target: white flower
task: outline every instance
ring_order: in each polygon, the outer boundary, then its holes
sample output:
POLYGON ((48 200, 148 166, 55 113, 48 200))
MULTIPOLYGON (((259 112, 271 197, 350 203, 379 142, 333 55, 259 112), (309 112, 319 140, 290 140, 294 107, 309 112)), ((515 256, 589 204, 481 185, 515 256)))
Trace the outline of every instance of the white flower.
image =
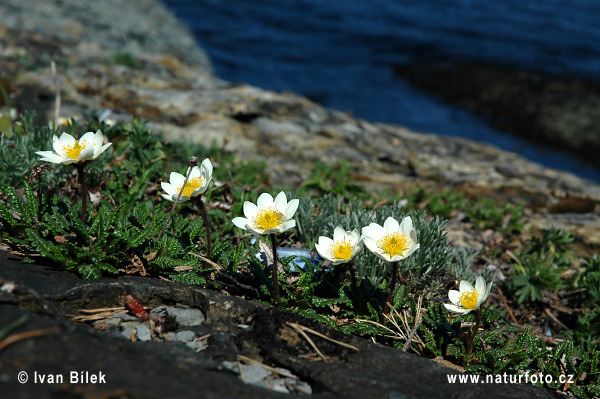
MULTIPOLYGON (((191 170, 188 168, 189 173, 188 180, 178 202, 184 202, 192 198, 205 193, 212 178, 213 167, 209 159, 207 157, 200 166, 194 166, 191 170)), ((170 183, 165 182, 161 182, 161 188, 168 194, 161 194, 164 198, 170 201, 175 202, 182 188, 186 176, 175 172, 170 173, 170 183)))
POLYGON ((357 229, 350 231, 346 231, 341 227, 334 228, 333 239, 323 236, 319 237, 318 242, 315 246, 318 253, 324 258, 332 262, 333 266, 350 261, 360 252, 363 246, 362 240, 360 238, 360 234, 357 229))
POLYGON ((473 310, 477 309, 485 302, 488 297, 493 284, 493 281, 486 285, 485 280, 480 276, 476 277, 475 289, 470 282, 463 280, 460 282, 459 291, 455 290, 450 290, 448 296, 452 304, 443 304, 449 310, 456 313, 466 314, 473 310))
POLYGON ((98 158, 112 143, 103 144, 103 137, 102 133, 99 129, 96 133, 90 132, 85 133, 78 141, 65 131, 59 139, 55 134, 53 140, 53 145, 54 151, 39 151, 35 153, 43 157, 39 160, 53 163, 64 164, 80 163, 92 160, 98 158))
POLYGON ((369 250, 381 258, 389 262, 396 262, 405 259, 421 246, 417 241, 416 231, 410 217, 405 217, 400 224, 392 217, 388 217, 384 223, 383 227, 376 223, 372 223, 368 226, 362 228, 362 239, 369 250))
POLYGON ((296 226, 296 221, 291 219, 298 207, 299 203, 299 199, 293 199, 288 202, 284 192, 280 192, 275 199, 268 193, 264 193, 259 196, 256 205, 248 201, 244 201, 243 210, 245 217, 236 217, 231 221, 238 227, 256 233, 261 234, 280 233, 296 226))

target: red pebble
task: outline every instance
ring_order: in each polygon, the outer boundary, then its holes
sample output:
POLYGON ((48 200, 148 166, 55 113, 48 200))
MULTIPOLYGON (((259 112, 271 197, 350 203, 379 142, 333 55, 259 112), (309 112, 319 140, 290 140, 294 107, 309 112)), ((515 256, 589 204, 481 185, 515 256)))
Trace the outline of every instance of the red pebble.
POLYGON ((150 315, 144 308, 136 298, 131 295, 128 295, 125 297, 126 301, 126 306, 129 310, 131 312, 143 322, 150 320, 150 315))

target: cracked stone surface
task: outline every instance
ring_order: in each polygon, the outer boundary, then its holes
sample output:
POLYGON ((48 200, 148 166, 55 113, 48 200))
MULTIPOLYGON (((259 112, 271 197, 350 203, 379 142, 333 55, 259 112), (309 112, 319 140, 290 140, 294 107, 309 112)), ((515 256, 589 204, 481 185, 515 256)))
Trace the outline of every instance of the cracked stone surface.
MULTIPOLYGON (((478 398, 488 396, 496 398, 554 398, 562 395, 527 385, 448 384, 447 375, 459 372, 430 360, 339 332, 297 315, 212 291, 156 279, 127 276, 92 282, 81 280, 73 274, 43 266, 21 263, 0 254, 0 325, 6 326, 23 316, 28 318, 14 333, 58 327, 56 331, 20 341, 0 351, 0 377, 3 395, 16 398, 54 398, 58 397, 101 398, 125 397, 166 398, 194 397, 201 398, 281 398, 303 393, 318 398, 478 398), (112 332, 94 328, 92 324, 75 322, 70 319, 82 309, 123 307, 127 294, 135 296, 148 309, 183 305, 202 312, 206 320, 199 326, 183 326, 183 332, 190 328, 202 328, 207 338, 205 348, 198 352, 181 342, 154 339, 133 341, 112 332), (19 384, 16 375, 21 371, 41 374, 68 375, 72 371, 106 374, 106 384, 19 384), (357 348, 353 350, 315 336, 313 341, 326 356, 326 362, 311 355, 313 351, 309 344, 289 326, 289 322, 300 324, 357 348)), ((136 330, 142 325, 138 320, 120 323, 137 323, 136 330)))

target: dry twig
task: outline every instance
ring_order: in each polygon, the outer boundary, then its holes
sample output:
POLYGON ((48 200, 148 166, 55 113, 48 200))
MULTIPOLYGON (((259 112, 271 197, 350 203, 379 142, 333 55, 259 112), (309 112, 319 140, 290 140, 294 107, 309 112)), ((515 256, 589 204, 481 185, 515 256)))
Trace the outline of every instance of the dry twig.
POLYGON ((19 341, 27 339, 41 336, 56 333, 60 331, 59 325, 54 327, 45 329, 41 329, 25 332, 19 334, 15 334, 6 338, 0 342, 0 352, 6 347, 19 341))

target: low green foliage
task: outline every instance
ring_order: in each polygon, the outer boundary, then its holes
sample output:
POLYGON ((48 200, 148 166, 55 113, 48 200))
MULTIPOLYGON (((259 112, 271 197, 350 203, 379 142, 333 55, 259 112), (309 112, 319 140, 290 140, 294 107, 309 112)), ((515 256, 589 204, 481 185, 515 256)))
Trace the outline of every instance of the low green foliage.
POLYGON ((336 195, 347 195, 351 194, 354 198, 364 198, 368 197, 367 192, 361 187, 356 184, 355 180, 352 176, 357 170, 356 166, 347 161, 340 160, 336 160, 332 166, 319 161, 316 162, 315 167, 311 172, 306 180, 303 183, 301 187, 319 195, 330 193, 336 195))
POLYGON ((119 52, 121 53, 116 53, 111 57, 111 61, 116 64, 122 65, 134 69, 140 68, 140 62, 135 56, 130 53, 126 52, 119 52))
POLYGON ((519 302, 532 301, 540 301, 543 297, 542 290, 547 289, 557 291, 567 287, 560 274, 570 268, 574 257, 573 252, 569 247, 574 238, 567 232, 565 232, 552 228, 541 238, 533 237, 516 256, 518 263, 514 265, 511 289, 515 291, 519 302))

